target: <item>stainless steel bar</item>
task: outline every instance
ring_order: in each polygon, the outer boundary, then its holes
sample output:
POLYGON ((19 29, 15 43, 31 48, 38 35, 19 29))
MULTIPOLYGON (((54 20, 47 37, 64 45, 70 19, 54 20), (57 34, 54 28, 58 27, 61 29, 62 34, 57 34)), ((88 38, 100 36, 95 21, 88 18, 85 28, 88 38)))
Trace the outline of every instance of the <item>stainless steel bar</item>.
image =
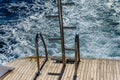
POLYGON ((77 33, 76 37, 76 41, 77 43, 76 44, 77 48, 76 46, 77 50, 77 57, 79 62, 80 60, 80 48, 79 39, 79 35, 77 33))
POLYGON ((50 16, 46 16, 46 18, 60 18, 58 17, 60 16, 56 15, 51 16, 53 15, 50 16))
POLYGON ((75 49, 69 48, 65 48, 65 50, 68 50, 75 51, 75 49))
POLYGON ((44 39, 41 33, 40 32, 40 36, 44 46, 45 50, 46 60, 48 60, 48 56, 47 49, 44 39))
POLYGON ((39 73, 40 66, 39 62, 40 64, 39 60, 39 56, 38 45, 38 35, 37 33, 35 41, 36 51, 37 63, 38 71, 39 73))
POLYGON ((61 0, 58 0, 58 6, 59 18, 59 22, 60 30, 61 38, 61 42, 62 54, 63 65, 65 66, 66 65, 65 60, 65 50, 64 41, 64 37, 63 24, 62 11, 62 5, 61 0))
POLYGON ((77 56, 78 52, 77 51, 77 45, 76 36, 75 39, 75 71, 74 75, 77 75, 77 59, 78 61, 77 56))
POLYGON ((75 77, 77 74, 78 64, 80 60, 80 56, 79 45, 79 36, 80 35, 76 34, 75 39, 75 77))
POLYGON ((39 45, 38 44, 39 36, 40 34, 40 37, 42 41, 45 51, 46 61, 48 60, 48 56, 47 49, 44 39, 41 33, 39 34, 36 34, 35 44, 36 48, 36 56, 37 62, 38 72, 40 72, 40 67, 39 54, 39 48, 38 50, 39 45))
POLYGON ((75 3, 62 3, 62 6, 71 6, 75 5, 75 3))
MULTIPOLYGON (((78 39, 78 42, 77 47, 78 45, 77 49, 78 51, 77 50, 78 54, 78 61, 80 61, 80 44, 78 39)), ((79 36, 78 34, 78 38, 79 40, 79 36)))
POLYGON ((76 29, 76 27, 63 27, 63 29, 76 29))

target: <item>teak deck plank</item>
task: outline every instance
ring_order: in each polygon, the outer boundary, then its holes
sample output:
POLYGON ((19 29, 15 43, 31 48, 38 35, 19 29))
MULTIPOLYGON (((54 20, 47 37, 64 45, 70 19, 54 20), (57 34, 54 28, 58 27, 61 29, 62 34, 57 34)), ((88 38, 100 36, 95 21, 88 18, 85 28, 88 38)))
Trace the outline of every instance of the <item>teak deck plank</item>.
MULTIPOLYGON (((104 59, 89 59, 85 58, 81 59, 81 61, 78 66, 77 75, 76 79, 74 76, 75 67, 74 63, 67 63, 65 67, 64 68, 62 63, 57 63, 49 58, 49 59, 44 66, 36 80, 119 80, 120 78, 120 60, 104 59)), ((6 64, 6 66, 12 67, 16 68, 5 76, 3 79, 1 77, 0 80, 33 80, 37 71, 37 66, 36 59, 34 58, 24 58, 20 59, 14 60, 6 64)), ((40 59, 40 67, 43 63, 44 61, 44 58, 40 59)))

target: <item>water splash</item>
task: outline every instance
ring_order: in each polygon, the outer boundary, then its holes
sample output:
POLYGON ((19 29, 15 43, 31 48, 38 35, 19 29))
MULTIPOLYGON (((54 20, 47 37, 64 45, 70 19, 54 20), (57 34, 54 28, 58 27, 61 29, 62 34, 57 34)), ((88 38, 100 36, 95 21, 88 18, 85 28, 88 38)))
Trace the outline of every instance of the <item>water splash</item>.
MULTIPOLYGON (((57 41, 54 43, 48 40, 49 37, 60 36, 59 26, 58 23, 58 19, 46 19, 45 15, 58 14, 57 4, 56 6, 57 1, 55 0, 35 0, 33 3, 32 0, 29 3, 27 0, 18 2, 13 0, 13 2, 7 3, 3 3, 0 7, 0 18, 0 53, 1 57, 0 58, 0 62, 1 64, 16 58, 18 58, 26 56, 35 55, 35 37, 36 33, 41 32, 43 35, 47 44, 49 55, 61 55, 60 41, 57 41)), ((82 57, 103 58, 118 58, 120 57, 119 53, 120 53, 120 23, 120 3, 119 1, 97 0, 61 0, 64 2, 74 2, 76 6, 68 7, 63 7, 63 12, 64 26, 74 26, 78 28, 75 30, 65 31, 65 46, 68 47, 74 48, 74 36, 77 31, 80 35, 80 45, 81 55, 82 57)), ((74 52, 66 52, 66 55, 69 55, 74 56, 74 52)), ((40 52, 43 52, 42 47, 43 46, 40 46, 40 52)), ((39 42, 40 44, 41 45, 41 42, 39 42)))

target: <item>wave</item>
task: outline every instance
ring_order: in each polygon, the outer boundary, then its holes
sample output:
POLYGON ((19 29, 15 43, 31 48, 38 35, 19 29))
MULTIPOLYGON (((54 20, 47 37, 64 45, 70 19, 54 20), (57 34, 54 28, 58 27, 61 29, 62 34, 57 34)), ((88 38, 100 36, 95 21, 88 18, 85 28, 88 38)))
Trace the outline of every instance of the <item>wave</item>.
MULTIPOLYGON (((3 0, 0 0, 1 3, 0 8, 0 56, 1 54, 0 60, 0 64, 3 64, 7 62, 16 58, 24 57, 26 56, 35 55, 35 37, 36 33, 40 32, 44 35, 45 41, 47 45, 49 55, 54 56, 52 55, 60 56, 61 54, 60 42, 58 40, 54 43, 48 40, 49 37, 60 36, 59 26, 58 23, 58 19, 46 19, 46 15, 49 15, 58 14, 57 4, 57 0, 35 0, 34 2, 31 0, 6 0, 6 2, 3 2, 3 0)), ((120 4, 119 0, 114 1, 110 0, 111 1, 105 0, 100 1, 94 0, 62 0, 63 3, 68 2, 74 2, 76 6, 68 7, 63 7, 63 14, 64 26, 74 26, 78 28, 75 30, 71 30, 65 31, 65 47, 69 47, 74 48, 74 37, 76 32, 80 34, 80 45, 81 57, 100 58, 119 58, 120 56, 120 27, 119 29, 120 23, 120 4)), ((43 50, 41 42, 39 42, 41 46, 40 47, 40 55, 42 55, 43 50)), ((66 52, 66 55, 74 56, 74 52, 66 52)))

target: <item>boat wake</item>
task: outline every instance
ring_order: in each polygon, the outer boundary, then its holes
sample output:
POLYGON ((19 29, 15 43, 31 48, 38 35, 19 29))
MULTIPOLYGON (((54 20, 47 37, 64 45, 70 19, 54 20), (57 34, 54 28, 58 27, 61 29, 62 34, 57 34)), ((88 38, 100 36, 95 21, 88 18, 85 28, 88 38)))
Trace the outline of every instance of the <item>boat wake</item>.
MULTIPOLYGON (((47 19, 46 17, 47 15, 51 15, 58 14, 57 4, 57 0, 34 0, 36 1, 30 0, 0 0, 0 52, 0 64, 3 64, 13 59, 32 55, 35 55, 35 37, 36 33, 42 33, 45 39, 45 41, 47 45, 49 55, 53 56, 59 56, 61 55, 60 42, 58 41, 54 42, 54 43, 48 40, 48 38, 61 35, 60 34, 59 27, 57 19, 47 19)), ((65 2, 74 2, 76 6, 68 7, 63 7, 63 14, 64 26, 68 26, 77 27, 76 31, 72 30, 66 30, 65 33, 65 47, 72 48, 74 48, 74 41, 75 33, 79 33, 80 35, 80 45, 81 57, 100 58, 119 58, 120 56, 120 5, 120 1, 118 0, 109 0, 111 1, 105 0, 62 0, 63 4, 65 2)), ((66 52, 66 55, 73 56, 74 56, 74 52, 66 52)), ((40 45, 40 55, 42 55, 43 49, 41 42, 40 45)))

